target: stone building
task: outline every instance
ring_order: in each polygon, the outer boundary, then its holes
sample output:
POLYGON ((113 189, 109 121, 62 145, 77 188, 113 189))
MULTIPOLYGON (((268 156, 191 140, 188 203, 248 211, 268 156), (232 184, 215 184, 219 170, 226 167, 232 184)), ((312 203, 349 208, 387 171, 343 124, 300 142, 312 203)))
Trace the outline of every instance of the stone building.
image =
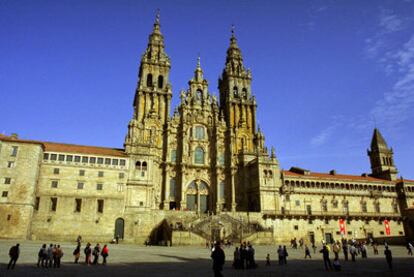
POLYGON ((308 240, 331 240, 345 236, 359 238, 388 236, 404 236, 408 225, 404 223, 406 209, 414 204, 414 181, 398 179, 392 152, 379 131, 375 129, 368 155, 370 159, 372 173, 359 176, 339 174, 334 171, 325 174, 294 167, 287 171, 281 171, 273 147, 269 153, 265 145, 265 138, 256 122, 257 102, 251 89, 252 73, 244 67, 241 51, 232 32, 224 68, 218 83, 219 99, 210 93, 199 59, 186 91, 180 91, 180 105, 171 111, 172 87, 169 81, 171 62, 165 51, 164 40, 157 17, 139 68, 138 79, 133 105, 133 114, 129 123, 123 149, 118 149, 18 139, 17 135, 0 135, 0 237, 51 240, 73 240, 79 235, 88 240, 107 241, 117 236, 125 241, 139 243, 149 240, 153 243, 200 243, 206 239, 250 240, 259 243, 268 243, 302 237, 308 240))

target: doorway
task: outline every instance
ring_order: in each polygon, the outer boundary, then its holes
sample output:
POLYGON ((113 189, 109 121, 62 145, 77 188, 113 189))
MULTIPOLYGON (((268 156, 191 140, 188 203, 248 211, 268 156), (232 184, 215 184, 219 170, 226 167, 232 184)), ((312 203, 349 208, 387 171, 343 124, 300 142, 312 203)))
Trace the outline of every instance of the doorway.
POLYGON ((124 239, 124 219, 120 218, 117 218, 115 222, 115 231, 114 235, 115 239, 117 237, 120 239, 124 239))

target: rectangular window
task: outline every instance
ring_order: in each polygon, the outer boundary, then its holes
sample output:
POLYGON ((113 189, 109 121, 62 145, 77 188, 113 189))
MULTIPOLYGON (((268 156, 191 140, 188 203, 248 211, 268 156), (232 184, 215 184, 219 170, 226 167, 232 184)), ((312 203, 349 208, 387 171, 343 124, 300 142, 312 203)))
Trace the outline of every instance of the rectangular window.
POLYGON ((112 165, 117 166, 119 164, 119 160, 117 159, 112 159, 112 165))
POLYGON ((12 146, 11 156, 14 157, 18 156, 17 155, 18 150, 18 146, 12 146))
POLYGON ((296 206, 300 206, 300 200, 296 200, 295 203, 296 206))
POLYGON ((98 177, 104 177, 104 172, 103 171, 99 171, 98 173, 98 177))
POLYGON ((96 187, 97 190, 102 190, 103 188, 103 184, 99 183, 98 183, 96 187))
POLYGON ((307 216, 308 215, 312 215, 312 210, 311 205, 306 205, 307 216))
POLYGON ((105 158, 105 165, 110 165, 111 163, 111 159, 109 158, 105 158))
POLYGON ((60 161, 64 161, 65 159, 65 155, 61 154, 58 155, 58 160, 60 161))
POLYGON ((56 211, 57 209, 57 199, 56 197, 52 197, 51 200, 50 210, 52 211, 56 211))
POLYGON ((51 184, 51 188, 58 188, 58 181, 56 180, 52 180, 51 184))
POLYGON ((73 156, 71 155, 67 155, 66 158, 67 163, 68 162, 72 162, 73 160, 73 156))
POLYGON ((57 154, 51 154, 50 159, 50 160, 55 161, 57 160, 57 154))
POLYGON ((74 156, 74 161, 78 163, 81 161, 81 157, 79 156, 74 156))
POLYGON ((299 230, 298 225, 294 225, 294 230, 298 230, 298 228, 299 230))
POLYGON ((60 173, 60 169, 58 168, 54 168, 53 170, 53 174, 58 175, 60 173))
POLYGON ((39 209, 40 201, 40 197, 36 197, 35 199, 34 208, 37 212, 39 209))
POLYGON ((11 184, 11 178, 10 177, 6 177, 4 180, 4 184, 11 184))
POLYGON ((174 163, 176 162, 176 157, 177 151, 175 150, 171 150, 171 162, 174 163))
POLYGON ((8 197, 8 191, 3 191, 2 193, 2 197, 8 197))
POLYGON ((81 189, 80 190, 84 188, 84 183, 82 182, 78 182, 77 187, 77 189, 81 189))
POLYGON ((104 159, 102 158, 98 158, 97 160, 97 164, 103 164, 104 159))
POLYGON ((122 192, 123 190, 123 184, 118 184, 117 189, 118 187, 118 192, 122 192))
POLYGON ((96 162, 96 157, 90 157, 89 161, 91 164, 95 164, 96 162))
POLYGON ((198 140, 200 140, 204 139, 204 128, 201 126, 196 126, 195 129, 195 138, 198 140))
POLYGON ((82 203, 82 199, 75 199, 75 212, 79 213, 80 212, 81 212, 82 203))
POLYGON ((170 181, 170 188, 169 195, 171 198, 175 198, 176 194, 176 182, 174 178, 173 177, 170 181))
POLYGON ((120 161, 120 166, 125 166, 126 164, 126 160, 122 159, 120 161))
POLYGON ((49 160, 49 154, 48 153, 44 153, 43 158, 45 160, 49 160))
POLYGON ((141 177, 145 177, 145 171, 141 171, 141 177))
POLYGON ((82 163, 88 163, 88 157, 84 156, 82 158, 82 163))
POLYGON ((125 175, 123 172, 120 172, 119 175, 119 179, 124 179, 125 175))
POLYGON ((97 202, 97 212, 99 213, 103 213, 104 207, 104 200, 100 199, 98 199, 97 202))
POLYGON ((85 170, 79 170, 79 176, 85 176, 85 170))

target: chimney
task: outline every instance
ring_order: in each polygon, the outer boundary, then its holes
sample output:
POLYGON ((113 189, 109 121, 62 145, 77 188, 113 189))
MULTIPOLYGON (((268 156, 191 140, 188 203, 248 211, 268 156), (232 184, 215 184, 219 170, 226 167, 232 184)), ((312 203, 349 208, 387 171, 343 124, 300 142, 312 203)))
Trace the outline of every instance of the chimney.
POLYGON ((329 173, 331 175, 336 175, 336 170, 332 169, 334 170, 330 170, 329 173))

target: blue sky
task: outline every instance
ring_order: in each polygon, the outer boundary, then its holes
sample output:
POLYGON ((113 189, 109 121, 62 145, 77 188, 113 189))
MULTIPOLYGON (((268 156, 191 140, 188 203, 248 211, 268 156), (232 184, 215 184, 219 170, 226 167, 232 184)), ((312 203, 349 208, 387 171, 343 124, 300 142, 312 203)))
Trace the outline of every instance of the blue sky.
POLYGON ((375 126, 379 128, 389 145, 393 147, 398 169, 403 177, 414 179, 413 167, 414 145, 414 1, 154 1, 0 1, 0 132, 8 134, 15 132, 22 138, 114 147, 122 147, 128 122, 132 115, 132 105, 140 57, 145 49, 157 7, 161 10, 161 29, 165 37, 166 50, 172 61, 171 80, 174 95, 173 105, 177 104, 179 91, 186 88, 195 68, 197 55, 201 55, 202 66, 211 92, 217 94, 217 79, 223 68, 232 23, 244 57, 245 65, 252 70, 253 78, 252 90, 258 101, 257 119, 266 136, 266 145, 275 147, 282 169, 297 166, 320 172, 336 169, 340 173, 360 174, 371 170, 366 152, 375 126))

